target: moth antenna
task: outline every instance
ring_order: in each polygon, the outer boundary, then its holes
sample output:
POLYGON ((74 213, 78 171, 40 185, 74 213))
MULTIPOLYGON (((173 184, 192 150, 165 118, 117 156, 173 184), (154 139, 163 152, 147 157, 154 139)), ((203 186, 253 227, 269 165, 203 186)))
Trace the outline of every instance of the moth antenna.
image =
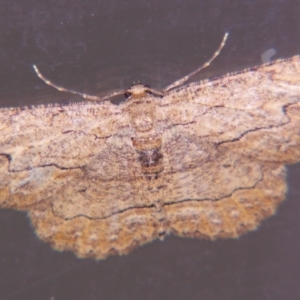
POLYGON ((124 93, 124 91, 120 91, 114 92, 108 95, 103 98, 101 98, 97 96, 87 94, 78 92, 73 90, 62 87, 58 85, 57 85, 48 79, 39 71, 38 67, 37 67, 34 63, 33 68, 39 78, 43 80, 47 85, 51 86, 56 89, 62 92, 66 92, 77 95, 81 96, 85 99, 95 101, 104 101, 108 100, 113 97, 124 93))
POLYGON ((218 56, 225 45, 227 39, 229 34, 230 33, 226 32, 220 45, 216 51, 210 59, 197 69, 189 74, 178 80, 173 83, 166 88, 165 91, 172 89, 181 85, 197 73, 199 72, 210 65, 214 59, 218 56))

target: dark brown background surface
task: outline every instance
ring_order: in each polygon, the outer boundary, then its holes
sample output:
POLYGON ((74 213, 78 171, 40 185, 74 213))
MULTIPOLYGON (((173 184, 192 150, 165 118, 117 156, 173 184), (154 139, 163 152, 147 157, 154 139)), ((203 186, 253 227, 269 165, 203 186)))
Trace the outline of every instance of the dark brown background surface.
MULTIPOLYGON (((2 0, 0 4, 0 106, 20 106, 44 103, 79 101, 78 97, 58 92, 47 86, 34 74, 31 65, 35 62, 45 75, 61 85, 84 92, 103 95, 112 90, 127 87, 138 80, 155 88, 162 88, 189 72, 207 60, 216 49, 221 41, 225 31, 231 32, 228 41, 220 56, 197 79, 220 75, 261 63, 261 54, 272 47, 277 53, 273 58, 288 57, 300 53, 300 5, 298 0, 274 0, 270 1, 252 0, 170 0, 166 1, 76 0, 30 0, 2 0)), ((280 206, 277 215, 265 221, 259 229, 238 239, 212 242, 193 239, 184 239, 171 236, 163 242, 158 241, 145 245, 126 256, 109 258, 103 261, 79 260, 71 253, 60 253, 52 250, 50 246, 37 239, 25 213, 0 209, 0 299, 60 300, 73 299, 115 299, 146 300, 150 299, 261 300, 300 299, 300 164, 288 168, 288 187, 287 200, 280 206)))

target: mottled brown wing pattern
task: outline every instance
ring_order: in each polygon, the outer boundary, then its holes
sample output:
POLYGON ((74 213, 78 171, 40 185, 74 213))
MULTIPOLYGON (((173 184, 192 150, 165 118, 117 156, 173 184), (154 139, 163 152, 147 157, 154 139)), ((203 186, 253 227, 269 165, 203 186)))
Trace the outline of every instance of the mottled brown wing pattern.
POLYGON ((173 233, 185 236, 204 236, 209 238, 226 237, 235 237, 248 230, 255 229, 262 219, 274 213, 279 202, 283 200, 286 188, 284 163, 293 163, 300 160, 300 60, 298 56, 291 59, 276 62, 267 66, 258 67, 211 81, 205 81, 199 84, 195 83, 171 93, 163 99, 163 109, 167 108, 176 117, 168 119, 181 129, 176 129, 169 124, 164 133, 164 146, 167 151, 171 168, 178 177, 168 195, 176 195, 166 200, 166 209, 173 233), (185 99, 182 107, 178 99, 185 99))
POLYGON ((97 257, 105 257, 110 251, 123 253, 133 243, 132 239, 137 234, 136 241, 149 241, 158 236, 158 223, 153 202, 156 198, 149 195, 149 184, 144 178, 135 152, 131 145, 132 134, 126 112, 111 103, 98 105, 86 103, 60 107, 38 107, 30 109, 4 109, 0 111, 2 138, 0 143, 1 155, 1 173, 0 177, 1 199, 1 206, 28 210, 38 235, 51 243, 58 249, 73 249, 81 256, 89 255, 87 249, 89 242, 84 245, 80 237, 74 245, 77 234, 81 235, 88 231, 92 244, 97 243, 99 247, 94 247, 93 255, 97 252, 97 257), (153 233, 146 227, 153 223, 153 233), (101 240, 106 240, 108 251, 101 240), (80 227, 81 220, 84 228, 80 227))
POLYGON ((129 89, 133 96, 118 106, 108 103, 88 103, 26 109, 4 109, 0 111, 1 128, 0 151, 0 206, 28 210, 38 236, 60 250, 71 250, 81 257, 103 258, 112 253, 125 254, 135 247, 171 232, 183 236, 212 238, 235 237, 246 231, 255 229, 261 220, 275 212, 277 206, 284 198, 286 189, 284 164, 300 161, 300 57, 295 57, 212 80, 188 85, 165 93, 165 97, 144 94, 144 87, 137 85, 129 89))

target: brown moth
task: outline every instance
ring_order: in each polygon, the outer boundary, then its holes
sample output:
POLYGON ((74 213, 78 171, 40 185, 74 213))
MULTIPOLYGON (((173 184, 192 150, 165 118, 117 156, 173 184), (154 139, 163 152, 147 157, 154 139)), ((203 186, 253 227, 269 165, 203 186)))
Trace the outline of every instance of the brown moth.
POLYGON ((80 257, 104 258, 111 253, 124 254, 138 246, 171 233, 184 237, 207 238, 213 240, 219 238, 235 238, 250 230, 254 230, 262 220, 273 214, 286 194, 285 165, 300 161, 300 57, 296 56, 209 80, 182 85, 190 77, 211 63, 225 44, 226 34, 220 47, 209 61, 194 72, 172 84, 163 91, 156 91, 141 84, 135 85, 123 92, 128 99, 117 106, 106 100, 122 92, 117 91, 103 99, 63 88, 46 79, 34 65, 37 75, 48 84, 60 90, 81 95, 89 101, 67 105, 39 106, 31 108, 12 108, 0 110, 0 207, 27 211, 38 236, 58 250, 70 250, 80 257))

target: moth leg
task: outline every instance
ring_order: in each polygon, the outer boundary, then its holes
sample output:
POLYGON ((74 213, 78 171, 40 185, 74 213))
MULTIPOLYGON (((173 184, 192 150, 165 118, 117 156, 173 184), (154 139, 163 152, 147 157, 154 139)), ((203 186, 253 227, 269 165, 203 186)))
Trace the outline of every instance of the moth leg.
POLYGON ((33 65, 33 68, 39 78, 43 80, 46 84, 53 87, 58 90, 63 92, 67 92, 73 94, 79 95, 83 97, 85 99, 96 101, 103 100, 99 97, 82 93, 59 86, 52 82, 42 75, 36 65, 33 65))
POLYGON ((194 75, 199 72, 203 69, 209 66, 212 62, 219 54, 225 45, 227 39, 229 34, 230 33, 226 32, 220 45, 216 51, 210 59, 205 63, 194 71, 180 79, 176 81, 170 85, 166 87, 165 92, 181 85, 189 79, 194 75))

